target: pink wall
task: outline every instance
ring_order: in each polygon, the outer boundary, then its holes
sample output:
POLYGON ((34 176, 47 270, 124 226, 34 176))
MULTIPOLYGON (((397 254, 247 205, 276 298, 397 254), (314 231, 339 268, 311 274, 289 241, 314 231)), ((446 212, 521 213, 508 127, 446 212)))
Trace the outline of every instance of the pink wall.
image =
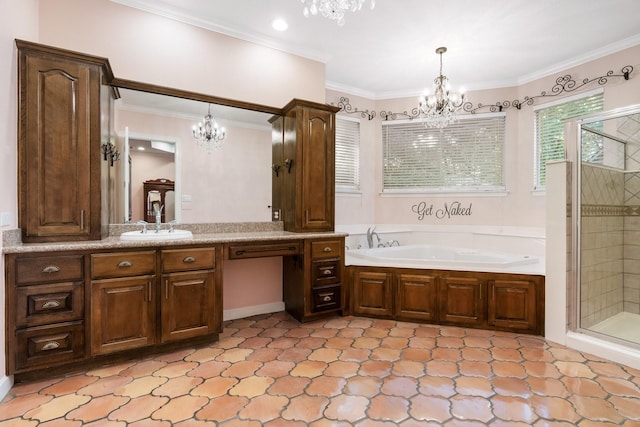
POLYGON ((279 107, 283 106, 295 97, 324 103, 325 69, 324 64, 251 43, 118 4, 107 0, 56 0, 40 2, 40 42, 109 58, 114 73, 117 77, 279 107))

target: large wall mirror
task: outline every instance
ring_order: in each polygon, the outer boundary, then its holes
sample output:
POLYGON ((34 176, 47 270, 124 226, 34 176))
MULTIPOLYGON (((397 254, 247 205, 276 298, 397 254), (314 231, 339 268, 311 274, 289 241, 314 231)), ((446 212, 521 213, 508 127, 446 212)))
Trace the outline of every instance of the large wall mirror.
POLYGON ((245 108, 121 87, 119 88, 120 98, 114 102, 113 126, 115 143, 121 158, 114 163, 111 175, 111 223, 126 223, 146 219, 150 198, 144 187, 145 182, 161 180, 173 183, 173 191, 168 191, 162 219, 174 219, 182 223, 271 221, 271 169, 272 135, 269 121, 274 115, 273 111, 245 108), (208 152, 198 146, 193 136, 192 127, 202 121, 210 108, 216 122, 227 130, 221 150, 208 152))

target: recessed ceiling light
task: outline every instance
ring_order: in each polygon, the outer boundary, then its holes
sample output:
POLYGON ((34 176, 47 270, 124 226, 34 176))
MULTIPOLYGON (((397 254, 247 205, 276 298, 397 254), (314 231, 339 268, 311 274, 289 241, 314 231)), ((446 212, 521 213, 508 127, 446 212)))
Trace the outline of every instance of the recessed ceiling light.
POLYGON ((141 146, 138 146, 137 149, 141 151, 145 151, 145 147, 141 146))
POLYGON ((273 28, 278 31, 284 31, 288 29, 288 25, 286 21, 281 18, 277 18, 273 20, 272 25, 273 28))

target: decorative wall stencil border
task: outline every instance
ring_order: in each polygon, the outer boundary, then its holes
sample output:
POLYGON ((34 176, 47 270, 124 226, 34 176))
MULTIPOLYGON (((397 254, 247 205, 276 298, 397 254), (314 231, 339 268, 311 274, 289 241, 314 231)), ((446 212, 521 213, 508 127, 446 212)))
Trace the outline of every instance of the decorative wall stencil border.
MULTIPOLYGON (((525 96, 522 100, 516 99, 512 101, 499 101, 493 104, 480 104, 475 105, 471 102, 467 102, 463 104, 463 110, 471 114, 475 114, 483 110, 488 110, 484 112, 501 112, 509 108, 513 107, 519 110, 525 105, 533 105, 536 99, 542 98, 555 97, 559 95, 571 93, 580 89, 589 84, 596 83, 601 86, 606 85, 611 77, 622 77, 625 81, 629 79, 634 67, 630 65, 626 65, 620 69, 620 74, 616 74, 611 70, 604 75, 592 78, 585 78, 579 84, 572 75, 568 74, 557 77, 554 86, 548 91, 542 91, 539 95, 531 96, 525 96)), ((367 118, 371 120, 378 114, 384 121, 400 119, 415 119, 420 117, 420 111, 418 107, 414 107, 410 112, 406 110, 402 112, 382 111, 379 112, 366 110, 360 110, 356 107, 351 106, 350 101, 348 97, 340 97, 338 104, 330 103, 342 109, 338 112, 349 114, 360 114, 362 118, 367 118)))
POLYGON ((581 205, 581 215, 584 217, 592 217, 615 216, 640 216, 640 205, 632 205, 628 206, 616 205, 581 205))

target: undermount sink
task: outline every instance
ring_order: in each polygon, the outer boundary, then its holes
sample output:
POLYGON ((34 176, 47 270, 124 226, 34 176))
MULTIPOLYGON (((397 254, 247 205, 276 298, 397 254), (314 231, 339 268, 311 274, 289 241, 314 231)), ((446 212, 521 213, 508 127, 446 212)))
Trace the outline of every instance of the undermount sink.
POLYGON ((120 234, 120 240, 139 241, 161 241, 183 239, 190 239, 194 237, 191 231, 187 230, 174 229, 173 231, 164 229, 157 232, 154 230, 149 230, 145 233, 138 231, 131 231, 120 234))

